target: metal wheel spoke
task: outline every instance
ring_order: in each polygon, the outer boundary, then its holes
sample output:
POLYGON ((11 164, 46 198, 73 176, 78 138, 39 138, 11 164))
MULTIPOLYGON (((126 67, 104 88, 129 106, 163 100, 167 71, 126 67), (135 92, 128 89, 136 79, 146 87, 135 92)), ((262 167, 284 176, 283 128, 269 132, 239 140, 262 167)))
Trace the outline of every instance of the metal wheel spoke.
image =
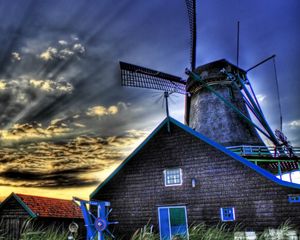
POLYGON ((108 229, 104 230, 114 239, 115 239, 115 237, 108 229))

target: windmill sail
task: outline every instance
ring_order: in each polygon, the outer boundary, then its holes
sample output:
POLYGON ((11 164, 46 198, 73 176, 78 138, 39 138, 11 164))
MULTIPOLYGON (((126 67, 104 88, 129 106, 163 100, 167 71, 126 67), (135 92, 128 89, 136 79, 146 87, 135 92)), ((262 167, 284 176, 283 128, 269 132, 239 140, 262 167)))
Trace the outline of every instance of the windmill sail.
MULTIPOLYGON (((186 3, 189 21, 190 29, 190 67, 191 71, 194 71, 196 67, 196 44, 197 40, 196 21, 196 0, 186 0, 186 3)), ((189 111, 191 103, 191 98, 187 95, 186 94, 185 101, 185 112, 184 116, 185 122, 188 126, 189 124, 189 120, 190 116, 189 111)))
POLYGON ((165 73, 139 66, 123 62, 120 62, 122 85, 123 86, 136 87, 141 88, 145 88, 161 90, 171 92, 175 92, 179 93, 184 94, 186 93, 185 89, 186 81, 185 81, 179 77, 165 73))
POLYGON ((188 12, 189 21, 190 29, 190 40, 191 44, 190 49, 190 54, 191 70, 193 70, 195 69, 196 61, 196 42, 197 38, 196 25, 196 0, 186 0, 186 4, 188 12))

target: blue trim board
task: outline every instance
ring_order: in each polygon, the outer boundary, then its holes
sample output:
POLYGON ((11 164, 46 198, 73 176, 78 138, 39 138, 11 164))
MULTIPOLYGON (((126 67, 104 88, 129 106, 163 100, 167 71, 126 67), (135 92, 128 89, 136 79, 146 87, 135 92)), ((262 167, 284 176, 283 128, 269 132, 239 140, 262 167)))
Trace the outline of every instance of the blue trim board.
POLYGON ((37 217, 37 214, 32 211, 21 199, 17 194, 14 194, 15 199, 21 204, 21 205, 31 216, 32 217, 34 218, 37 217))
POLYGON ((95 191, 93 191, 90 195, 91 200, 98 191, 116 175, 123 167, 131 159, 147 144, 164 125, 169 121, 192 135, 224 153, 229 156, 245 165, 258 173, 268 179, 282 186, 287 187, 293 188, 300 189, 300 184, 297 184, 283 181, 279 179, 275 176, 266 170, 258 166, 244 158, 238 155, 219 144, 208 138, 196 131, 176 120, 171 117, 168 117, 163 120, 155 130, 135 149, 119 166, 116 170, 97 187, 95 191))

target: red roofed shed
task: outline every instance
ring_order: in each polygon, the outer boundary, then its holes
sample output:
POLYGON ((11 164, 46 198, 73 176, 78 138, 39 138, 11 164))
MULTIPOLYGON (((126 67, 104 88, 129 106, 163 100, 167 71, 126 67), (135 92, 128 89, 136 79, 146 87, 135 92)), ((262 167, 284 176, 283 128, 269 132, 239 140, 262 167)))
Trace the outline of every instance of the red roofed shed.
POLYGON ((63 229, 68 230, 68 227, 71 222, 76 222, 80 227, 79 231, 83 237, 84 232, 83 217, 80 208, 71 200, 58 199, 45 197, 28 195, 13 193, 0 204, 0 233, 7 233, 6 240, 12 240, 19 239, 21 228, 24 222, 28 219, 34 219, 35 225, 45 227, 54 225, 63 229))

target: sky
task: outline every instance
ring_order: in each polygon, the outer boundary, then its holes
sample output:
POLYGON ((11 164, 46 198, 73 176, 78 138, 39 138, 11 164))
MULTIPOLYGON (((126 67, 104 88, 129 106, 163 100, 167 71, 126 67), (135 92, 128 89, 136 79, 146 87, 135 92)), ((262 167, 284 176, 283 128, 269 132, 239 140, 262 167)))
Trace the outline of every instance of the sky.
MULTIPOLYGON (((121 87, 120 81, 119 60, 143 66, 185 78, 184 69, 189 66, 189 29, 187 12, 184 0, 113 0, 78 0, 74 1, 62 0, 18 0, 14 1, 0 0, 0 200, 13 192, 63 198, 79 197, 86 198, 121 162, 165 117, 161 91, 121 87)), ((247 69, 267 57, 276 54, 276 62, 283 117, 283 131, 294 146, 300 146, 300 81, 299 48, 300 36, 300 1, 294 0, 197 0, 197 66, 224 58, 233 63, 236 62, 236 23, 240 20, 240 50, 239 67, 247 69)), ((249 72, 248 76, 256 93, 266 117, 273 130, 279 127, 279 111, 276 92, 274 68, 271 61, 249 72)), ((170 98, 170 115, 183 123, 184 105, 184 96, 173 94, 170 98)))

